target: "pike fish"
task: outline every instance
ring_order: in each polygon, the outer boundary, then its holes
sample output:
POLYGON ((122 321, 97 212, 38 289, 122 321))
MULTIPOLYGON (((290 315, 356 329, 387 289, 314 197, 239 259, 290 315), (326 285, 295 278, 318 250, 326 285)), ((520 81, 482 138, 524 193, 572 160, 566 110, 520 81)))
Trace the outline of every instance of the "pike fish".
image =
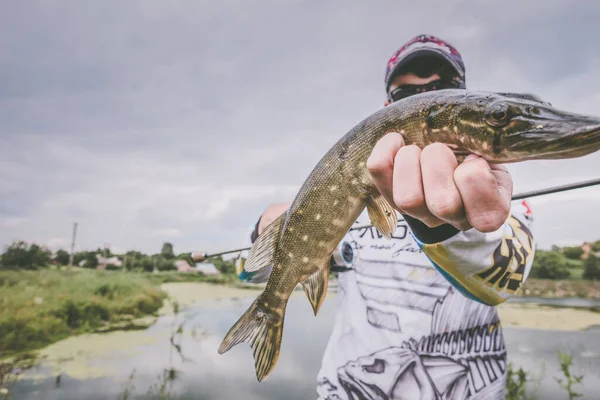
POLYGON ((366 206, 371 223, 389 240, 397 225, 396 211, 377 190, 367 169, 367 160, 378 140, 391 131, 400 132, 406 143, 423 147, 436 141, 451 147, 460 163, 472 152, 492 163, 511 163, 529 160, 576 158, 600 150, 600 118, 558 110, 535 95, 526 93, 499 93, 449 89, 415 95, 391 104, 365 118, 340 139, 323 157, 309 175, 288 210, 266 228, 251 247, 244 268, 250 273, 272 264, 272 270, 265 289, 227 333, 218 350, 221 355, 243 341, 252 346, 257 380, 262 382, 272 371, 279 357, 286 308, 290 295, 300 282, 316 316, 327 294, 330 256, 366 206))

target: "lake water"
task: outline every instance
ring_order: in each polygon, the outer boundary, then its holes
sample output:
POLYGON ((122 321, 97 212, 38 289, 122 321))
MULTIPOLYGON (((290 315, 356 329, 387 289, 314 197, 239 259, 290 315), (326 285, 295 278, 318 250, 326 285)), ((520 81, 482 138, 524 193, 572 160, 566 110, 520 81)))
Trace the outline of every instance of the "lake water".
MULTIPOLYGON (((128 398, 144 399, 157 398, 162 384, 166 383, 163 391, 171 395, 167 398, 212 400, 235 399, 278 399, 300 400, 315 399, 315 379, 335 314, 335 297, 329 297, 316 318, 302 293, 295 293, 289 303, 280 357, 274 372, 262 384, 256 381, 251 350, 247 344, 240 344, 224 355, 218 355, 217 349, 224 335, 250 303, 256 292, 249 292, 249 298, 207 302, 182 310, 177 317, 162 317, 147 330, 105 336, 110 343, 87 358, 76 350, 74 356, 83 358, 65 370, 57 383, 56 373, 45 364, 26 372, 13 391, 14 399, 74 400, 85 399, 121 399, 133 371, 133 390, 128 398), (184 334, 175 336, 174 343, 181 347, 181 355, 170 342, 171 333, 184 321, 184 334)), ((560 375, 557 350, 567 351, 574 356, 574 374, 585 374, 583 391, 585 399, 600 399, 600 330, 594 329, 582 332, 559 332, 504 328, 509 361, 538 376, 544 373, 541 383, 540 399, 565 399, 565 393, 553 378, 560 375)))

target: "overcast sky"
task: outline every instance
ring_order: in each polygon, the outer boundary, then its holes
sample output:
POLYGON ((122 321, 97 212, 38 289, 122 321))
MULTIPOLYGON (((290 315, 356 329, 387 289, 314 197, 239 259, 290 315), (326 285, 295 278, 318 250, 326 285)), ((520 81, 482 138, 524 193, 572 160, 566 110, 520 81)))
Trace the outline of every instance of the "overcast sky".
MULTIPOLYGON (((47 245, 54 250, 69 247, 73 221, 79 224, 76 250, 89 249, 109 243, 116 252, 127 248, 157 253, 165 240, 173 242, 176 253, 201 249, 213 252, 246 244, 250 227, 270 202, 290 200, 323 154, 355 124, 382 106, 385 99, 383 77, 388 57, 409 38, 422 33, 438 35, 456 45, 466 61, 468 86, 472 89, 533 92, 561 108, 600 116, 600 2, 556 0, 487 2, 469 1, 221 1, 110 0, 91 2, 55 1, 2 1, 0 11, 0 246, 21 239, 47 245)), ((591 188, 529 200, 536 219, 534 232, 541 247, 600 239, 600 189, 591 188)), ((600 153, 573 160, 524 163, 510 166, 518 192, 600 177, 600 153)))

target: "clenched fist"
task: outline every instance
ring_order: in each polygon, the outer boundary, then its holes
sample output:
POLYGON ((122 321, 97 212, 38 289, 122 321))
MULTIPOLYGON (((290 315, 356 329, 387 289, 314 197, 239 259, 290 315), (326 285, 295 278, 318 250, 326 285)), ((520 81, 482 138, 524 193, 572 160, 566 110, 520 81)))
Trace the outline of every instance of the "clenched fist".
POLYGON ((449 147, 438 142, 427 146, 422 150, 414 145, 406 145, 400 133, 392 132, 383 137, 375 146, 367 162, 367 167, 379 191, 400 213, 408 215, 420 220, 431 228, 447 223, 462 231, 474 228, 482 232, 491 232, 499 229, 509 216, 513 186, 512 178, 505 166, 489 163, 477 155, 469 155, 460 165, 449 147))

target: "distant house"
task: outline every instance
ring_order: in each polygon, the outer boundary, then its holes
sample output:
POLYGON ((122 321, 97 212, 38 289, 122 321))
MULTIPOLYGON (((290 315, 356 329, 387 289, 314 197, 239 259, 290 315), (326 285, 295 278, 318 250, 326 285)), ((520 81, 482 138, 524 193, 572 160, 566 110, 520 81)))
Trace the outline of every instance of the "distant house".
POLYGON ((587 259, 590 254, 592 254, 598 257, 600 257, 600 252, 594 252, 590 243, 586 242, 584 242, 581 247, 582 251, 583 249, 583 254, 581 257, 581 259, 587 259))
POLYGON ((214 266, 214 264, 203 262, 199 263, 196 263, 195 267, 198 272, 200 272, 205 275, 219 275, 221 274, 219 270, 214 266))
POLYGON ((117 267, 122 267, 122 261, 118 259, 119 258, 115 256, 111 257, 104 257, 98 254, 97 253, 96 257, 98 260, 97 270, 102 270, 106 269, 107 266, 111 265, 117 267))
POLYGON ((184 260, 175 260, 174 264, 178 272, 197 272, 196 269, 191 266, 190 266, 188 262, 184 260))

